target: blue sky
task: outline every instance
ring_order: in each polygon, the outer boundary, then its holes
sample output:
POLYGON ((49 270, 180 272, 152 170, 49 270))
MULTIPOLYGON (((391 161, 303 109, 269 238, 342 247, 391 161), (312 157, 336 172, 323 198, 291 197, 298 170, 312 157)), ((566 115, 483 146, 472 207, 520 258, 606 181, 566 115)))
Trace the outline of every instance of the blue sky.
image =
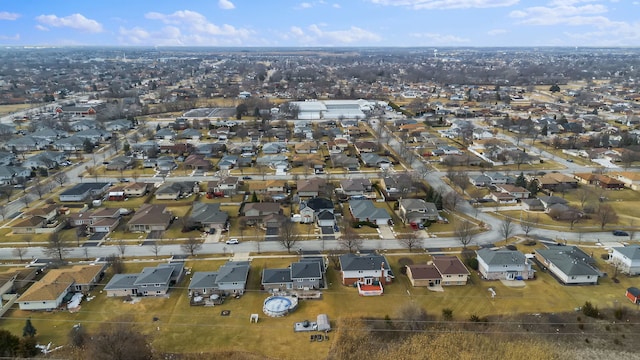
POLYGON ((630 0, 327 0, 305 1, 275 0, 127 0, 78 0, 47 1, 35 0, 19 1, 0 0, 0 45, 82 45, 183 46, 555 46, 640 46, 640 1, 630 0))

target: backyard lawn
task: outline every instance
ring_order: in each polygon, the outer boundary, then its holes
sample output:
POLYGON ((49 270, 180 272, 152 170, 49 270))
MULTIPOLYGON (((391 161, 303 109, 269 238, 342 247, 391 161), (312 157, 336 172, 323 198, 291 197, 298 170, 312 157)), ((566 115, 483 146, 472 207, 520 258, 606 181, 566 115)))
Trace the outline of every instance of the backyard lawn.
MULTIPOLYGON (((29 317, 38 331, 40 342, 52 341, 54 345, 66 344, 68 331, 79 322, 90 331, 96 329, 100 322, 113 320, 119 317, 136 322, 144 333, 152 335, 154 347, 159 350, 190 353, 211 351, 240 350, 282 359, 298 359, 301 354, 313 358, 326 357, 330 343, 309 342, 308 334, 292 332, 293 323, 307 319, 314 320, 319 313, 327 313, 334 324, 338 318, 365 316, 383 319, 387 315, 393 318, 400 307, 409 302, 417 303, 429 313, 439 318, 443 308, 452 309, 455 320, 466 320, 472 315, 484 315, 571 311, 589 301, 601 308, 612 306, 616 303, 631 307, 624 297, 624 290, 638 281, 620 275, 620 283, 615 283, 609 278, 605 278, 596 286, 563 286, 547 273, 538 270, 536 279, 525 282, 524 288, 510 288, 497 281, 482 281, 473 271, 468 285, 445 287, 444 292, 432 292, 425 288, 413 288, 400 270, 399 260, 424 263, 431 259, 429 254, 411 255, 411 257, 387 255, 396 276, 394 283, 386 286, 384 297, 359 297, 355 288, 341 285, 338 271, 329 266, 327 278, 330 288, 324 292, 322 300, 306 300, 301 302, 298 309, 286 317, 270 318, 262 313, 262 304, 267 294, 258 290, 263 268, 284 268, 297 258, 293 257, 258 258, 253 260, 249 276, 248 291, 240 299, 228 299, 223 305, 212 307, 190 307, 186 288, 189 281, 189 275, 165 298, 144 298, 134 304, 125 303, 120 298, 109 298, 97 288, 92 294, 96 297, 91 301, 83 301, 80 312, 24 312, 14 307, 0 323, 3 328, 18 334, 29 317), (259 324, 249 324, 249 315, 259 313, 259 324), (221 316, 221 310, 230 310, 229 316, 221 316), (493 299, 488 288, 493 288, 497 295, 493 299)), ((210 271, 218 269, 225 260, 190 261, 186 264, 194 271, 210 271)), ((137 272, 146 266, 155 266, 154 263, 133 262, 126 264, 126 272, 137 272)), ((598 257, 603 250, 595 250, 594 254, 602 270, 611 274, 613 270, 598 257)), ((523 251, 530 252, 534 247, 524 247, 523 251)))

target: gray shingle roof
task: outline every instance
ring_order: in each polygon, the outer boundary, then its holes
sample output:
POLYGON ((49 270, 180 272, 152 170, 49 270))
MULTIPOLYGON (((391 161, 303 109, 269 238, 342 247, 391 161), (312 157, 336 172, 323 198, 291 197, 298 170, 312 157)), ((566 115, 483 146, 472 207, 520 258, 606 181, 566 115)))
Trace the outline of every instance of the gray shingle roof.
POLYGON ((226 223, 229 215, 225 212, 220 210, 220 203, 210 203, 194 202, 190 216, 189 215, 190 220, 200 224, 210 224, 214 223, 218 224, 222 223, 222 224, 226 223))
POLYGON ((492 250, 484 248, 476 251, 478 257, 482 258, 487 265, 500 265, 523 264, 526 262, 526 257, 521 252, 512 250, 492 250))
POLYGON ((340 262, 342 271, 365 270, 371 270, 380 269, 384 265, 385 269, 390 270, 390 267, 389 263, 385 257, 381 255, 358 255, 350 253, 340 256, 340 262))
POLYGON ((300 262, 291 264, 291 279, 298 279, 305 278, 303 279, 316 278, 321 278, 322 276, 320 265, 316 262, 300 262))
POLYGON ((638 245, 629 245, 631 246, 619 247, 614 247, 613 249, 630 259, 640 259, 640 246, 638 245))
POLYGON ((559 246, 547 249, 537 249, 536 252, 541 255, 544 259, 553 264, 561 271, 568 276, 590 275, 599 276, 601 273, 589 264, 593 263, 593 259, 587 255, 581 250, 576 247, 570 246, 559 246))
POLYGON ((291 282, 290 269, 264 269, 262 276, 262 284, 275 284, 286 283, 291 282))

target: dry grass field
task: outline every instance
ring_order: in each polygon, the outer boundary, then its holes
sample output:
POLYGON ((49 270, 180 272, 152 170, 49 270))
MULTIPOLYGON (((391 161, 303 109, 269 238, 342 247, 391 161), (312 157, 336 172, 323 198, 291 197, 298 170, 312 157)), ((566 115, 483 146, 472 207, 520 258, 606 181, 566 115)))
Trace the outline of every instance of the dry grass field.
MULTIPOLYGON (((144 298, 134 304, 125 303, 120 298, 108 298, 98 288, 92 295, 97 296, 91 302, 83 302, 80 312, 24 312, 14 308, 0 322, 0 326, 18 334, 27 318, 31 318, 41 342, 66 343, 68 332, 74 324, 81 323, 89 330, 94 330, 103 322, 122 316, 138 324, 142 331, 151 335, 155 349, 162 351, 194 353, 216 351, 236 351, 240 350, 281 359, 296 359, 303 353, 314 358, 325 358, 331 343, 310 343, 308 334, 292 332, 293 323, 307 319, 312 320, 320 313, 327 313, 332 321, 348 317, 369 317, 376 318, 393 317, 404 304, 413 303, 423 307, 429 314, 439 317, 444 308, 452 309, 455 320, 467 320, 471 315, 484 316, 515 316, 519 314, 554 312, 569 312, 589 301, 602 308, 618 304, 631 308, 624 296, 624 291, 628 286, 637 285, 637 279, 621 277, 619 284, 606 277, 596 286, 562 286, 549 274, 539 271, 535 280, 527 281, 524 288, 510 288, 497 281, 489 282, 480 280, 474 272, 467 286, 446 287, 444 292, 433 292, 423 288, 412 288, 407 278, 400 273, 399 261, 427 262, 431 258, 428 254, 388 256, 397 278, 395 282, 385 287, 385 294, 380 297, 359 297, 355 288, 340 285, 339 273, 331 267, 328 272, 329 289, 323 292, 323 299, 302 301, 298 309, 286 317, 270 318, 262 314, 262 304, 267 295, 259 290, 262 268, 287 267, 295 257, 253 259, 247 294, 238 299, 228 299, 223 305, 212 307, 191 307, 187 295, 188 277, 175 287, 166 298, 144 298), (249 324, 249 317, 253 312, 260 315, 259 324, 249 324), (221 310, 230 310, 230 316, 221 316, 221 310), (493 288, 498 296, 491 298, 489 288, 493 288)), ((193 271, 216 270, 224 261, 188 261, 193 271)), ((137 272, 145 266, 156 266, 140 262, 126 263, 127 272, 137 272)), ((603 271, 612 273, 608 266, 600 262, 603 271)), ((530 253, 531 248, 521 249, 530 253)))

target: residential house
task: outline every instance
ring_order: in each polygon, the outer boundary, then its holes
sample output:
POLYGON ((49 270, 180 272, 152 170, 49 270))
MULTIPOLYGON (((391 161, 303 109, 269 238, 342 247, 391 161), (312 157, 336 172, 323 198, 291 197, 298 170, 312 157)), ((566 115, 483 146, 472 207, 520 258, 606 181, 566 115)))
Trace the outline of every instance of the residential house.
POLYGON ((317 152, 319 147, 317 141, 310 140, 312 141, 303 141, 295 144, 294 146, 294 150, 296 154, 309 154, 317 152))
POLYGON ((155 166, 157 170, 166 172, 171 171, 177 168, 178 166, 175 160, 172 156, 161 156, 156 159, 156 162, 155 166))
POLYGON ((213 195, 217 196, 222 195, 227 196, 236 195, 239 183, 239 178, 235 176, 227 176, 222 178, 219 180, 212 180, 207 183, 207 193, 213 195))
POLYGON ((369 195, 372 191, 372 184, 370 180, 366 178, 355 178, 351 179, 346 179, 340 180, 340 187, 336 189, 337 192, 343 194, 347 196, 364 196, 369 195))
POLYGON ((611 176, 620 181, 624 183, 626 187, 628 187, 634 190, 640 190, 640 173, 631 171, 624 171, 620 172, 612 173, 611 176))
POLYGON ((37 230, 35 229, 43 228, 47 223, 46 219, 40 216, 31 216, 20 221, 16 222, 11 225, 12 231, 15 234, 35 234, 37 230))
POLYGON ((188 287, 189 295, 192 299, 197 296, 212 295, 229 295, 233 294, 242 295, 245 291, 250 269, 250 261, 235 261, 229 260, 216 271, 200 272, 194 272, 191 279, 188 287))
POLYGON ((220 203, 210 203, 194 202, 192 208, 191 212, 188 217, 188 221, 203 231, 210 233, 214 233, 216 230, 221 231, 227 228, 228 218, 228 214, 224 211, 220 210, 220 203))
POLYGON ((246 218, 247 223, 262 223, 265 217, 269 215, 281 215, 282 211, 279 203, 275 202, 261 202, 257 203, 246 203, 241 207, 241 211, 242 215, 246 218))
POLYGON ((170 287, 180 282, 184 274, 184 262, 171 262, 164 264, 160 264, 155 267, 145 267, 140 273, 126 274, 115 274, 109 282, 105 285, 104 290, 108 297, 141 296, 163 296, 167 294, 170 287))
POLYGON ((106 170, 113 171, 121 171, 132 168, 135 162, 133 158, 129 156, 120 156, 113 158, 106 166, 106 170))
POLYGON ((392 218, 386 209, 381 207, 376 207, 372 200, 349 200, 349 210, 355 221, 367 221, 373 223, 377 225, 387 225, 392 218))
POLYGON ((132 121, 125 119, 119 119, 104 123, 105 130, 112 132, 119 132, 125 130, 127 130, 133 128, 133 124, 132 121))
POLYGON ((78 265, 68 268, 52 269, 39 280, 26 290, 17 300, 20 310, 42 310, 49 311, 59 308, 69 293, 81 292, 86 293, 94 288, 94 286, 104 277, 104 265, 78 265))
POLYGON ((301 223, 310 223, 317 222, 319 226, 335 226, 334 204, 330 199, 324 198, 313 198, 307 201, 301 202, 300 207, 301 223), (322 214, 322 219, 319 218, 322 214))
POLYGON ((514 177, 497 172, 489 172, 485 174, 485 175, 491 179, 491 185, 513 184, 515 183, 515 179, 514 177))
POLYGON ((84 139, 76 136, 70 136, 70 137, 59 139, 53 142, 51 146, 54 149, 60 151, 80 151, 84 150, 84 139))
POLYGON ((0 184, 8 185, 12 185, 18 183, 23 179, 27 179, 31 177, 32 169, 18 166, 12 166, 0 165, 0 184))
POLYGON ((545 210, 544 206, 540 200, 536 198, 530 199, 532 198, 528 199, 523 199, 521 202, 522 209, 526 211, 543 211, 545 210))
POLYGON ((613 266, 617 266, 618 270, 622 273, 627 274, 632 276, 640 274, 640 245, 630 245, 623 247, 612 247, 610 252, 609 261, 613 266))
POLYGON ((145 195, 149 191, 150 185, 151 184, 138 182, 134 182, 123 186, 123 190, 126 197, 140 197, 145 195))
POLYGON ((433 264, 441 275, 441 285, 445 286, 456 285, 466 285, 470 274, 468 270, 459 258, 455 256, 433 256, 433 264))
POLYGON ((25 152, 41 150, 46 148, 49 143, 40 139, 36 139, 32 137, 27 135, 22 137, 14 137, 4 143, 4 149, 10 151, 25 152))
POLYGON ((368 141, 356 141, 354 144, 354 148, 358 154, 367 153, 374 153, 378 151, 379 147, 377 143, 376 142, 368 141))
POLYGON ((471 184, 477 187, 486 187, 492 184, 492 178, 486 175, 482 174, 478 175, 469 175, 469 180, 471 184))
POLYGON ((476 251, 478 263, 478 269, 483 279, 490 280, 526 280, 534 277, 534 273, 531 262, 526 258, 524 254, 518 251, 505 249, 497 250, 492 250, 484 248, 476 251))
POLYGON ((565 199, 557 196, 538 196, 538 199, 541 203, 545 212, 549 212, 553 205, 567 205, 568 203, 569 202, 565 199))
POLYGON ((436 267, 432 264, 412 264, 406 266, 406 274, 412 286, 417 287, 432 287, 441 285, 442 280, 442 276, 436 267))
POLYGON ((286 180, 267 180, 265 181, 251 181, 249 184, 249 192, 259 194, 271 194, 284 193, 288 186, 286 180))
POLYGON ((427 202, 422 199, 399 199, 399 213, 400 217, 405 224, 412 223, 417 224, 421 224, 427 221, 437 221, 439 217, 438 209, 434 203, 427 202))
POLYGON ((89 140, 93 144, 98 144, 107 141, 112 138, 112 133, 101 129, 90 129, 78 132, 73 136, 80 138, 84 140, 89 140))
POLYGON ((31 210, 27 211, 24 215, 29 216, 38 216, 44 218, 47 222, 51 222, 58 216, 58 212, 59 206, 56 204, 47 204, 31 210))
POLYGON ((560 173, 549 173, 537 178, 538 184, 540 189, 545 190, 557 191, 563 189, 567 190, 568 189, 577 188, 578 180, 571 176, 560 173))
POLYGON ((256 167, 268 167, 275 170, 287 170, 290 166, 287 156, 279 154, 275 154, 273 155, 267 155, 261 156, 256 159, 256 167))
POLYGON ((380 186, 384 193, 386 197, 391 200, 397 199, 403 196, 406 196, 413 187, 413 181, 410 175, 405 173, 401 173, 383 177, 381 180, 380 186))
POLYGON ((284 150, 286 150, 286 145, 285 143, 277 142, 270 142, 272 143, 267 143, 262 146, 262 153, 266 155, 271 154, 278 154, 282 152, 284 150))
POLYGON ((322 178, 310 178, 308 179, 301 179, 297 181, 297 193, 298 197, 317 197, 326 185, 326 180, 322 178))
POLYGON ((58 166, 62 163, 67 160, 66 155, 62 152, 43 151, 30 157, 22 163, 23 167, 34 169, 42 168, 47 169, 52 169, 58 166))
POLYGON ((199 141, 202 137, 202 133, 199 130, 190 128, 186 129, 180 133, 178 137, 179 139, 183 139, 195 141, 199 141))
POLYGON ((510 184, 503 184, 498 186, 498 189, 504 193, 511 195, 513 198, 518 199, 525 199, 529 198, 530 194, 530 192, 526 189, 522 187, 510 184))
POLYGON ((93 183, 83 183, 77 184, 59 194, 59 200, 62 202, 81 202, 95 197, 99 197, 105 194, 108 189, 110 185, 109 183, 99 182, 93 183))
POLYGON ((129 231, 134 232, 164 231, 168 228, 173 220, 173 214, 163 205, 143 204, 135 213, 129 221, 127 225, 129 231))
POLYGON ((360 156, 362 161, 365 166, 369 167, 390 168, 393 164, 392 160, 385 156, 381 156, 377 154, 373 153, 362 153, 360 156))
POLYGON ((195 154, 191 154, 184 160, 184 164, 185 168, 196 170, 200 170, 207 171, 211 170, 213 168, 213 164, 207 159, 206 159, 204 155, 195 154))
POLYGON ((366 285, 370 285, 378 283, 383 285, 391 283, 395 277, 392 271, 388 261, 383 255, 371 254, 365 254, 361 255, 350 253, 340 255, 339 260, 341 268, 342 285, 352 285, 356 283, 360 283, 366 285))
POLYGON ((594 268, 595 260, 578 248, 574 246, 553 246, 546 249, 535 249, 535 259, 547 269, 563 284, 580 285, 597 284, 599 276, 602 276, 601 272, 594 268))
POLYGON ((499 204, 513 204, 517 203, 517 199, 514 196, 504 192, 491 192, 489 196, 494 201, 499 204))
POLYGON ((344 168, 351 171, 354 171, 359 169, 360 164, 357 158, 349 156, 344 153, 339 153, 330 155, 333 168, 344 168))
POLYGON ((28 135, 31 137, 42 143, 50 144, 56 140, 70 135, 67 132, 60 130, 49 128, 43 128, 28 135))
POLYGON ((297 290, 320 289, 325 287, 324 278, 325 267, 324 266, 324 260, 320 257, 303 257, 297 262, 292 263, 288 268, 282 269, 264 269, 262 274, 261 289, 271 292, 275 291, 292 290, 297 290))
POLYGON ((156 190, 155 195, 156 200, 177 200, 181 198, 189 196, 191 194, 199 192, 199 187, 198 182, 194 181, 186 181, 182 182, 167 182, 163 184, 156 190))
POLYGON ((176 136, 176 133, 172 130, 168 128, 163 128, 159 130, 158 130, 154 136, 155 140, 166 140, 171 141, 175 140, 176 136))
POLYGON ((7 151, 0 151, 0 166, 9 166, 13 165, 16 160, 16 156, 14 153, 7 151))
POLYGON ((239 156, 235 155, 224 155, 220 160, 217 165, 220 170, 229 170, 235 167, 238 161, 239 156))

